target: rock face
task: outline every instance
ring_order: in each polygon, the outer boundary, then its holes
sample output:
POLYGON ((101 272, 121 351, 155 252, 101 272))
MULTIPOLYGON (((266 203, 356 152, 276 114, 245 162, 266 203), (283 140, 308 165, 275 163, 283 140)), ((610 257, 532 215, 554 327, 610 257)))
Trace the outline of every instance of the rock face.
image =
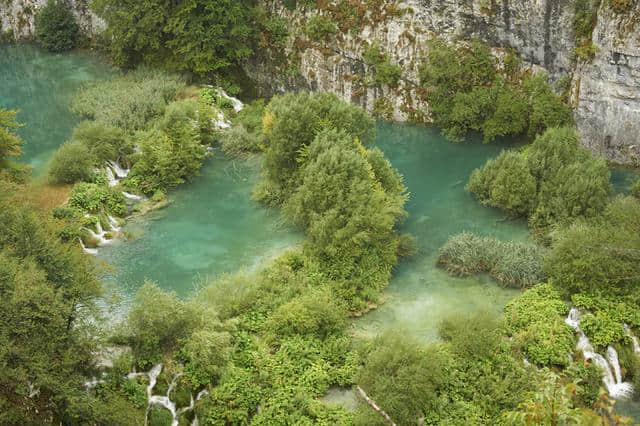
POLYGON ((317 3, 323 7, 286 9, 280 1, 262 0, 272 15, 284 18, 289 30, 289 36, 284 46, 264 50, 246 66, 246 72, 258 82, 263 94, 272 94, 287 90, 305 89, 330 91, 371 111, 386 112, 386 117, 401 121, 411 119, 428 121, 428 98, 418 88, 420 66, 428 51, 428 42, 434 35, 452 41, 479 39, 489 44, 499 56, 508 49, 514 49, 531 68, 545 70, 554 82, 564 78, 572 82, 576 121, 585 145, 614 162, 626 164, 640 164, 640 142, 635 140, 640 133, 640 30, 634 27, 640 15, 640 2, 623 13, 616 13, 610 8, 611 0, 601 0, 593 41, 598 50, 591 64, 577 60, 574 54, 576 43, 573 29, 574 0, 413 0, 395 1, 337 0, 317 3), (403 77, 397 87, 370 84, 371 69, 363 59, 363 52, 370 43, 377 43, 388 56, 391 63, 401 66, 403 77), (339 32, 329 40, 311 40, 304 28, 318 14, 332 20, 339 28, 339 32), (347 15, 339 6, 346 3, 355 11, 347 23, 339 21, 347 15), (366 10, 359 17, 357 10, 366 10))
MULTIPOLYGON (((489 44, 498 57, 511 48, 533 69, 546 71, 553 81, 571 81, 576 122, 583 137, 583 143, 594 151, 617 163, 640 165, 640 77, 640 1, 631 1, 627 11, 617 12, 612 9, 612 0, 600 0, 592 42, 598 48, 591 63, 577 60, 574 54, 576 43, 573 28, 575 0, 315 0, 316 7, 285 7, 283 3, 295 5, 295 0, 260 0, 270 17, 286 28, 288 35, 281 44, 273 41, 278 37, 263 39, 255 57, 245 65, 245 72, 256 81, 262 95, 269 95, 287 90, 307 89, 329 91, 380 115, 399 121, 410 120, 429 121, 428 97, 419 86, 419 69, 428 51, 428 42, 434 35, 452 41, 479 39, 489 44), (376 70, 362 58, 366 48, 373 43, 377 44, 392 64, 400 66, 402 77, 397 85, 371 84, 376 70), (327 37, 312 37, 306 26, 318 15, 335 24, 337 31, 327 37)), ((11 32, 15 39, 30 38, 34 34, 34 14, 47 0, 0 0, 0 33, 11 32)), ((92 35, 104 27, 103 22, 88 10, 88 0, 70 0, 84 32, 92 35)), ((300 5, 309 1, 296 0, 300 5)))
MULTIPOLYGON (((0 32, 1 38, 13 40, 25 40, 32 39, 35 33, 35 18, 37 11, 47 3, 47 0, 0 0, 0 32)), ((104 28, 104 22, 89 10, 89 6, 90 0, 67 0, 69 3, 76 17, 82 33, 86 35, 94 34, 100 31, 104 28)))

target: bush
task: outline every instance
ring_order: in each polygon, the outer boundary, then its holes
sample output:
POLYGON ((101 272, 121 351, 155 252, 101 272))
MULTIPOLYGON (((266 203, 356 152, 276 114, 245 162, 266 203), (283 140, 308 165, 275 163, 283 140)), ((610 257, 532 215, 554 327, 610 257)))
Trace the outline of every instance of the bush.
POLYGON ((49 176, 53 183, 73 183, 81 181, 89 182, 93 180, 95 175, 94 168, 94 158, 88 148, 82 143, 78 141, 70 141, 63 144, 54 154, 49 170, 49 176))
POLYGON ((127 139, 123 131, 118 128, 110 126, 97 122, 89 121, 85 121, 74 128, 72 140, 83 144, 89 151, 91 156, 94 160, 94 164, 99 167, 108 161, 119 161, 124 159, 129 155, 133 153, 133 148, 127 139))
POLYGON ((544 265, 545 270, 558 286, 568 294, 584 292, 621 295, 633 293, 639 281, 640 271, 640 202, 631 197, 621 197, 613 201, 607 208, 602 219, 591 223, 577 223, 558 232, 553 239, 552 249, 544 265))
POLYGON ((402 75, 402 71, 400 67, 391 63, 387 55, 381 51, 380 46, 376 43, 367 46, 363 53, 363 61, 370 67, 374 74, 373 81, 376 85, 387 85, 391 87, 395 87, 397 86, 402 75))
POLYGON ((124 216, 127 211, 126 202, 123 194, 120 192, 107 186, 93 183, 83 183, 75 184, 71 192, 68 203, 70 207, 89 213, 99 213, 105 211, 120 216, 124 216))
POLYGON ((322 15, 315 15, 308 19, 305 28, 305 34, 312 40, 316 42, 324 41, 325 42, 329 41, 338 31, 337 25, 330 19, 322 15))
POLYGON ((489 237, 482 237, 469 233, 463 233, 450 237, 440 250, 437 265, 457 276, 466 276, 486 272, 502 284, 510 287, 523 288, 530 287, 543 281, 546 277, 542 269, 542 263, 544 251, 535 245, 520 243, 511 241, 505 242, 489 237))
POLYGON ((496 60, 487 46, 475 40, 468 45, 451 45, 439 40, 433 40, 429 47, 428 60, 421 69, 421 85, 426 89, 430 112, 436 126, 440 127, 447 138, 459 142, 472 130, 482 132, 485 142, 490 142, 499 137, 526 133, 531 137, 543 132, 546 128, 573 123, 571 110, 552 90, 545 76, 521 76, 518 64, 511 59, 500 75, 496 60))
POLYGON ((623 341, 625 337, 625 333, 622 324, 610 316, 605 312, 600 311, 595 314, 587 313, 581 316, 580 322, 580 326, 583 331, 589 338, 592 344, 598 348, 602 349, 614 343, 618 343, 623 341))
POLYGON ((277 198, 282 202, 284 196, 300 183, 298 172, 305 148, 312 142, 320 131, 327 128, 341 129, 354 138, 358 138, 364 145, 372 142, 375 134, 374 123, 365 111, 360 108, 339 100, 335 95, 326 93, 311 94, 307 93, 298 93, 274 97, 266 108, 263 124, 264 134, 267 140, 267 148, 265 156, 265 164, 266 180, 272 184, 277 198))
POLYGON ((323 339, 330 335, 339 333, 345 329, 346 325, 345 317, 346 311, 342 301, 332 296, 330 289, 320 288, 311 291, 280 306, 270 317, 265 327, 275 336, 288 336, 296 334, 305 335, 311 335, 318 338, 323 339))
POLYGON ((562 128, 553 128, 536 138, 533 144, 519 152, 504 151, 496 159, 488 161, 483 168, 475 170, 471 176, 466 189, 473 193, 482 203, 503 209, 514 215, 528 216, 530 225, 535 228, 543 229, 558 223, 570 223, 578 218, 591 218, 601 213, 605 208, 611 188, 609 180, 610 174, 605 162, 596 158, 584 148, 580 147, 576 129, 562 128))
POLYGON ((573 351, 574 345, 573 331, 564 323, 564 317, 569 310, 554 287, 550 284, 540 284, 525 292, 505 306, 505 316, 509 332, 514 336, 517 345, 521 347, 528 359, 532 362, 541 366, 566 366, 570 361, 570 355, 573 351))
POLYGON ((68 3, 66 0, 48 0, 45 6, 38 11, 35 24, 36 28, 36 38, 41 45, 46 49, 50 51, 59 52, 71 49, 75 46, 79 32, 79 27, 68 3))
POLYGON ((363 366, 356 379, 359 386, 399 425, 415 425, 419 418, 436 411, 439 389, 445 382, 448 362, 444 354, 440 353, 433 347, 424 349, 400 333, 388 333, 375 340, 372 351, 366 357, 363 366))
POLYGON ((250 153, 260 152, 261 141, 255 134, 249 133, 243 125, 236 125, 230 129, 222 131, 220 134, 221 142, 221 148, 224 153, 235 158, 245 156, 250 153))
POLYGON ((152 120, 161 116, 167 104, 174 99, 178 91, 184 87, 184 81, 179 77, 159 71, 145 68, 141 68, 116 78, 90 83, 75 95, 72 102, 72 112, 94 120, 102 124, 120 128, 127 132, 146 129, 152 120))

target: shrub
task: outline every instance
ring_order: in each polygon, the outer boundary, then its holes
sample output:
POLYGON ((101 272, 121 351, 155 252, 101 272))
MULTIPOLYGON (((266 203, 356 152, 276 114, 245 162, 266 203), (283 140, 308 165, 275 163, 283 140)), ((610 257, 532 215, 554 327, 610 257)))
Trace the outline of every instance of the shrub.
POLYGON ((125 216, 127 209, 125 199, 122 193, 112 188, 106 186, 93 183, 83 183, 75 184, 71 192, 68 203, 70 207, 89 213, 99 213, 103 211, 109 212, 121 216, 125 216))
POLYGON ((387 85, 391 87, 396 87, 402 75, 402 71, 400 67, 391 63, 388 57, 388 55, 382 52, 379 44, 373 43, 366 47, 363 53, 363 61, 372 69, 374 74, 373 79, 374 83, 378 85, 387 85))
POLYGON ((511 241, 505 242, 489 237, 482 237, 469 233, 463 233, 450 237, 440 250, 437 265, 458 276, 466 276, 479 273, 487 272, 499 282, 507 286, 519 288, 530 287, 544 280, 545 275, 542 269, 542 262, 544 251, 535 245, 520 243, 511 241))
POLYGON ((414 425, 419 418, 434 411, 437 406, 438 390, 446 381, 446 367, 448 362, 444 354, 440 353, 433 347, 423 348, 400 333, 388 333, 375 340, 372 351, 366 356, 362 369, 356 378, 356 382, 399 425, 414 425))
POLYGON ((555 288, 550 284, 540 284, 526 291, 508 304, 505 309, 505 316, 509 332, 514 336, 517 345, 521 347, 528 359, 532 362, 542 366, 567 366, 574 346, 573 332, 563 321, 568 309, 555 288))
POLYGON ((553 128, 536 138, 533 144, 518 152, 504 151, 495 159, 489 160, 483 168, 474 170, 466 188, 483 203, 503 209, 514 215, 528 216, 530 225, 535 228, 543 229, 558 223, 570 223, 578 218, 592 218, 601 213, 605 208, 611 188, 609 180, 610 174, 604 161, 596 158, 584 148, 580 147, 576 129, 562 128, 553 128))
POLYGON ((544 265, 545 270, 558 286, 568 294, 584 292, 622 295, 632 293, 638 284, 640 275, 640 229, 638 225, 640 216, 640 202, 631 197, 616 198, 607 208, 601 220, 590 223, 577 223, 557 233, 553 241, 552 249, 544 265))
POLYGON ((338 31, 338 27, 332 20, 322 15, 315 15, 309 18, 305 26, 305 34, 312 40, 317 42, 321 41, 328 42, 338 31))
POLYGON ((122 130, 118 128, 110 126, 98 122, 86 121, 76 126, 73 132, 72 140, 83 144, 89 151, 97 166, 101 166, 108 161, 118 161, 133 153, 133 148, 125 136, 122 130))
POLYGON ((177 92, 185 86, 182 79, 176 76, 159 71, 145 68, 141 68, 116 78, 90 83, 75 95, 72 102, 72 112, 97 121, 102 124, 120 128, 127 132, 146 129, 151 121, 164 113, 165 106, 175 98, 177 92))
POLYGON ((69 141, 62 145, 56 152, 53 157, 49 170, 50 179, 55 183, 73 183, 81 181, 92 181, 94 178, 94 158, 88 148, 82 143, 78 141, 69 141))
POLYGON ((194 388, 198 388, 204 386, 217 383, 231 355, 231 339, 229 333, 222 331, 217 331, 208 329, 194 331, 184 342, 180 352, 180 357, 185 363, 185 376, 194 388))
POLYGON ((589 338, 592 344, 601 349, 611 344, 621 342, 625 337, 625 333, 622 324, 607 314, 606 312, 600 311, 595 314, 587 313, 581 316, 580 322, 580 326, 583 331, 589 338))
POLYGON ((47 50, 57 52, 68 50, 74 47, 78 37, 79 27, 67 1, 63 0, 48 0, 46 4, 37 12, 35 25, 36 27, 36 38, 41 45, 47 50))
POLYGON ((220 132, 221 144, 221 148, 224 153, 232 157, 240 157, 245 156, 250 153, 260 152, 261 141, 259 137, 252 133, 249 133, 243 125, 236 125, 230 129, 220 132))
POLYGON ((375 134, 374 123, 365 111, 360 108, 339 100, 335 95, 326 93, 298 93, 274 97, 266 109, 263 124, 264 133, 267 140, 267 149, 265 155, 265 170, 267 180, 273 183, 277 192, 282 191, 281 197, 286 193, 291 191, 300 181, 298 174, 300 156, 321 130, 328 128, 342 129, 352 137, 357 138, 364 144, 372 142, 375 134))
POLYGON ((342 302, 334 297, 329 289, 321 288, 311 291, 280 306, 270 317, 265 327, 275 336, 288 336, 296 334, 309 335, 323 339, 331 335, 343 331, 346 326, 345 317, 345 308, 342 302))
POLYGON ((550 127, 572 124, 571 110, 552 90, 545 76, 541 75, 519 77, 519 63, 507 57, 501 76, 496 60, 487 46, 477 41, 473 41, 467 45, 451 45, 439 40, 433 40, 429 47, 428 59, 420 71, 421 85, 426 89, 430 112, 436 126, 442 128, 445 136, 454 141, 460 141, 472 130, 483 132, 484 142, 489 142, 500 136, 517 135, 526 132, 531 138, 550 127))

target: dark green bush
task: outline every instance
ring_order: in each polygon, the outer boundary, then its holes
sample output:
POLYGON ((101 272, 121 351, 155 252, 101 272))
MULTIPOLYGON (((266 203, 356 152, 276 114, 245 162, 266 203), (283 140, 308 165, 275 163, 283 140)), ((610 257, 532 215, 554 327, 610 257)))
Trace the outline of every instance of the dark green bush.
POLYGON ((509 60, 500 74, 496 60, 487 46, 477 41, 473 41, 467 45, 451 45, 439 40, 433 40, 430 46, 427 62, 421 68, 421 83, 426 91, 431 115, 436 126, 440 127, 447 138, 456 141, 462 140, 468 132, 474 130, 482 133, 486 143, 499 137, 527 133, 531 138, 548 128, 572 123, 571 109, 552 91, 545 76, 539 75, 531 76, 521 75, 517 61, 509 60))
POLYGON ((94 158, 88 148, 82 142, 76 141, 69 141, 62 145, 55 153, 49 169, 49 177, 55 183, 73 183, 83 181, 89 182, 94 179, 95 171, 94 173, 95 163, 94 158))
POLYGON ((125 199, 122 193, 105 185, 81 182, 75 185, 71 192, 68 203, 70 207, 75 208, 88 213, 98 213, 105 211, 120 216, 125 216, 127 209, 125 199))
POLYGON ((373 82, 377 85, 387 85, 391 87, 395 87, 397 86, 402 75, 402 69, 397 65, 391 63, 387 54, 383 53, 378 43, 373 43, 366 47, 363 53, 363 61, 369 66, 373 72, 373 82))
POLYGON ((79 33, 79 27, 71 10, 69 3, 65 0, 48 0, 44 7, 37 12, 35 25, 36 29, 36 39, 44 48, 50 51, 59 52, 71 49, 75 46, 79 33))
POLYGON ((618 198, 608 206, 601 220, 590 223, 578 223, 557 233, 554 239, 551 252, 545 263, 545 269, 554 282, 568 294, 584 292, 591 293, 601 292, 605 294, 633 294, 640 280, 640 202, 632 197, 618 198))
POLYGON ((312 40, 317 42, 321 41, 328 42, 338 31, 338 27, 331 19, 321 15, 315 15, 309 18, 305 26, 305 34, 312 40))
POLYGON ((482 203, 503 209, 514 215, 528 216, 530 225, 541 230, 557 223, 570 223, 578 218, 592 218, 601 213, 605 208, 611 188, 609 181, 610 173, 604 161, 595 157, 587 150, 579 145, 579 140, 576 130, 568 128, 551 128, 542 135, 537 137, 533 144, 518 152, 505 151, 494 160, 489 160, 483 168, 475 170, 471 176, 467 187, 482 203))
POLYGON ((102 167, 106 161, 119 161, 124 159, 133 152, 133 147, 121 129, 103 124, 98 122, 89 121, 85 121, 76 126, 73 131, 72 140, 83 144, 89 151, 97 167, 102 167))

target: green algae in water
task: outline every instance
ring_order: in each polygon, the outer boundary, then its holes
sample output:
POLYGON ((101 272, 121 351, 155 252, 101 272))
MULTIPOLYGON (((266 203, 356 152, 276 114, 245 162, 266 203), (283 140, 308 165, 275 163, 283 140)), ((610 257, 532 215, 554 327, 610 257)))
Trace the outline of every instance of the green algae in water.
POLYGON ((171 193, 172 203, 166 208, 130 221, 123 230, 138 238, 127 241, 115 241, 112 245, 99 248, 99 257, 111 264, 115 270, 106 277, 107 282, 114 283, 130 295, 147 279, 154 281, 163 288, 171 290, 182 296, 188 296, 193 290, 195 284, 223 273, 233 273, 243 269, 257 268, 265 261, 302 240, 302 235, 284 226, 277 210, 266 209, 251 199, 251 191, 258 177, 259 163, 256 158, 248 162, 231 160, 216 152, 213 158, 206 162, 199 176, 190 183, 181 186, 171 193))
POLYGON ((0 45, 0 107, 20 110, 18 120, 26 125, 18 131, 24 140, 23 153, 19 160, 33 166, 35 176, 44 174, 48 160, 56 149, 69 137, 74 126, 79 120, 68 110, 74 92, 86 82, 110 76, 113 70, 95 56, 87 52, 74 52, 62 54, 52 54, 27 43, 16 45, 0 45))
POLYGON ((484 145, 476 139, 457 144, 446 141, 437 130, 413 126, 383 123, 378 126, 377 146, 383 150, 390 161, 403 175, 412 197, 406 206, 409 216, 400 230, 414 235, 418 243, 418 255, 398 265, 386 293, 387 299, 383 305, 354 322, 353 334, 371 337, 387 330, 400 329, 425 342, 437 340, 437 324, 448 315, 464 315, 477 311, 490 311, 501 312, 507 302, 517 295, 518 291, 502 288, 486 276, 458 279, 435 267, 438 250, 451 235, 464 231, 469 231, 506 240, 527 240, 529 234, 524 220, 510 220, 500 211, 482 206, 464 189, 470 173, 508 146, 497 143, 484 145))

